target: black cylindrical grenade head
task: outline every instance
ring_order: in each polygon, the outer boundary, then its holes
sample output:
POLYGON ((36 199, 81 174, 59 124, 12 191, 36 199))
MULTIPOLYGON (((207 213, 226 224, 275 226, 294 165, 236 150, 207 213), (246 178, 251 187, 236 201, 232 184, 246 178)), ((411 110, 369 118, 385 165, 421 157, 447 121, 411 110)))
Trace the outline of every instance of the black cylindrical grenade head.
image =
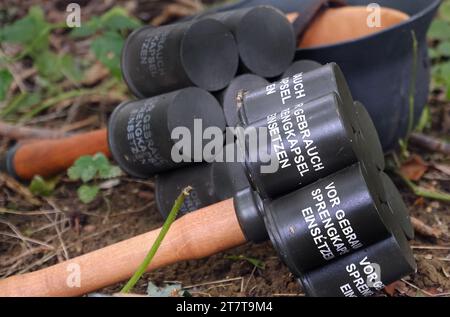
MULTIPOLYGON (((378 133, 372 120, 368 112, 363 104, 357 101, 356 101, 354 105, 359 125, 359 130, 356 134, 356 142, 361 144, 361 145, 365 144, 364 151, 361 155, 364 156, 365 160, 371 162, 381 171, 385 169, 385 160, 383 150, 378 133)), ((363 146, 359 147, 363 149, 363 146)))
POLYGON ((239 91, 243 90, 247 91, 265 87, 269 82, 265 79, 259 76, 252 74, 244 74, 234 78, 226 88, 218 94, 218 99, 221 104, 223 108, 227 125, 231 127, 235 127, 238 123, 238 107, 237 96, 239 91))
POLYGON ((254 7, 229 11, 208 15, 208 17, 216 19, 224 23, 233 32, 239 51, 240 60, 244 69, 260 76, 268 78, 278 76, 288 68, 292 61, 295 53, 296 42, 293 27, 281 11, 269 6, 258 6, 254 7))
POLYGON ((354 165, 322 179, 308 186, 265 204, 264 209, 266 226, 272 242, 283 260, 294 274, 299 276, 303 273, 334 261, 339 258, 375 243, 390 236, 391 232, 390 223, 383 218, 378 196, 384 194, 378 192, 378 188, 373 185, 373 181, 365 172, 360 163, 354 165))
POLYGON ((304 73, 299 73, 275 83, 270 84, 262 89, 246 92, 243 97, 242 104, 239 111, 239 117, 242 125, 247 125, 255 122, 271 114, 287 107, 292 107, 298 104, 309 102, 319 97, 335 92, 340 98, 348 116, 352 121, 356 121, 356 114, 354 108, 352 96, 343 74, 338 65, 334 63, 330 63, 312 71, 304 73))
POLYGON ((408 239, 410 240, 414 239, 414 229, 412 225, 408 209, 400 193, 395 185, 389 176, 382 171, 381 177, 383 184, 385 188, 386 195, 386 199, 381 204, 387 209, 386 213, 389 215, 392 215, 392 221, 397 223, 401 228, 408 239))
POLYGON ((223 150, 219 155, 215 157, 215 161, 212 163, 214 188, 217 188, 218 196, 222 201, 235 195, 239 191, 245 188, 250 187, 244 166, 243 167, 244 158, 243 153, 239 150, 241 150, 235 143, 231 143, 224 146, 223 150))
POLYGON ((364 297, 372 295, 386 286, 416 271, 416 265, 413 254, 401 230, 396 228, 391 236, 374 244, 346 256, 334 262, 302 275, 300 279, 306 294, 310 296, 321 297, 364 297))
POLYGON ((209 127, 224 131, 225 127, 225 122, 222 110, 216 99, 210 93, 195 87, 191 87, 143 100, 124 102, 116 108, 110 118, 108 128, 108 140, 111 153, 120 166, 129 174, 136 177, 147 178, 155 174, 177 168, 191 162, 201 162, 202 158, 208 160, 212 158, 202 157, 202 149, 209 141, 203 138, 203 131, 209 127), (174 136, 182 139, 178 140, 171 138, 175 128, 180 128, 180 134, 185 132, 186 136, 174 136), (200 138, 202 143, 197 145, 200 138))
POLYGON ((295 76, 295 74, 308 72, 316 69, 321 67, 323 65, 313 60, 308 60, 304 59, 306 60, 300 60, 296 61, 289 66, 289 68, 283 73, 282 78, 295 76))
POLYGON ((175 201, 180 192, 187 186, 191 186, 192 189, 186 198, 180 210, 180 214, 182 215, 220 201, 217 196, 216 190, 213 186, 212 168, 212 164, 206 163, 202 163, 159 174, 155 176, 155 199, 157 207, 164 219, 168 216, 175 201))
MULTIPOLYGON (((354 134, 351 123, 344 111, 344 106, 335 92, 329 94, 304 104, 300 103, 295 106, 277 111, 263 119, 246 127, 244 132, 246 160, 245 165, 250 181, 255 189, 265 198, 274 198, 288 193, 303 186, 310 184, 345 167, 350 166, 358 160, 357 154, 365 150, 354 148, 361 145, 354 142, 354 134), (264 138, 266 138, 267 147, 264 147, 264 138)), ((244 144, 240 139, 240 144, 244 144)))
POLYGON ((134 95, 140 98, 150 97, 186 87, 195 86, 211 91, 215 91, 225 88, 234 76, 237 70, 239 62, 237 47, 232 34, 225 25, 216 20, 208 19, 193 21, 168 25, 155 28, 150 26, 143 27, 136 30, 128 37, 122 51, 121 67, 124 80, 134 95))
POLYGON ((176 198, 181 190, 187 186, 191 186, 193 190, 190 195, 186 198, 181 210, 181 215, 233 197, 239 191, 246 187, 250 187, 245 172, 242 161, 235 152, 230 152, 237 150, 235 144, 228 144, 220 154, 216 157, 214 162, 190 166, 156 175, 155 183, 156 200, 159 212, 166 218, 176 198), (225 152, 229 153, 228 162, 226 156, 221 157, 225 152))

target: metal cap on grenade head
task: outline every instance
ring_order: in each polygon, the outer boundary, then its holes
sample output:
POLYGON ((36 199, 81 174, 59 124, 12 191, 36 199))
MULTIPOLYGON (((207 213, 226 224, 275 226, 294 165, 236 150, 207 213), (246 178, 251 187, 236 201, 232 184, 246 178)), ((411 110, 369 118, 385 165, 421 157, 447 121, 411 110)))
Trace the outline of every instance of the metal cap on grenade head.
POLYGON ((159 27, 146 26, 136 30, 128 36, 122 51, 121 67, 124 80, 134 95, 140 98, 150 97, 175 90, 190 86, 196 86, 211 91, 215 91, 225 88, 234 76, 237 70, 239 58, 237 48, 232 34, 227 27, 218 21, 210 19, 199 20, 173 24, 159 27))
POLYGON ((226 88, 218 94, 218 99, 222 106, 225 116, 226 121, 228 126, 233 127, 237 126, 239 120, 238 119, 237 94, 241 89, 246 91, 264 87, 268 84, 267 80, 259 76, 252 74, 244 74, 234 78, 226 88))
MULTIPOLYGON (((108 140, 111 152, 114 158, 124 170, 132 176, 144 178, 150 177, 157 173, 177 168, 198 160, 194 156, 196 152, 194 139, 195 135, 194 127, 195 123, 200 130, 212 127, 225 130, 225 122, 223 113, 216 99, 210 93, 198 88, 192 87, 147 99, 122 103, 114 111, 110 118, 108 128, 108 140), (179 142, 173 139, 171 135, 174 129, 179 127, 190 132, 186 138, 190 138, 190 148, 180 146, 179 142), (173 151, 177 151, 182 162, 175 162, 172 157, 173 151)), ((202 140, 202 150, 208 141, 202 140)))

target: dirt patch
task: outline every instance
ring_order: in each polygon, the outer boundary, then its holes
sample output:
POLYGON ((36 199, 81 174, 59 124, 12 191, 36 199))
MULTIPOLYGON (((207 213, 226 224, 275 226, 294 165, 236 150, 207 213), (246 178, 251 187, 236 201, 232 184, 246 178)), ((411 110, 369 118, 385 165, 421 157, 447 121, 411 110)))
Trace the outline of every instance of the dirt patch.
MULTIPOLYGON (((0 278, 37 270, 120 241, 159 227, 163 221, 153 202, 153 183, 122 177, 119 185, 102 192, 101 196, 89 205, 84 205, 78 200, 76 192, 79 185, 63 177, 51 198, 40 200, 38 204, 28 201, 17 191, 0 182, 0 235, 0 278)), ((149 281, 161 286, 167 283, 178 282, 194 296, 303 296, 301 286, 278 257, 270 242, 257 245, 248 244, 201 260, 182 262, 146 274, 133 291, 144 295, 149 281), (246 260, 233 260, 228 257, 241 255, 259 260, 265 268, 258 268, 246 260)), ((448 236, 448 226, 450 222, 450 204, 417 197, 397 179, 398 184, 409 207, 411 214, 430 226, 438 228, 444 232, 443 238, 437 239, 418 235, 411 244, 415 246, 414 253, 418 263, 418 273, 406 278, 401 292, 395 290, 394 295, 443 294, 450 292, 450 242, 448 236), (404 291, 405 287, 413 292, 404 291)), ((73 105, 77 115, 70 120, 77 121, 95 115, 99 121, 84 129, 89 130, 105 125, 114 105, 92 101, 78 110, 78 105, 73 105)), ((436 101, 436 95, 431 102, 433 127, 426 133, 438 135, 448 135, 442 109, 450 107, 447 100, 436 101)), ((421 180, 420 185, 433 190, 450 191, 450 176, 431 168, 421 180)), ((142 20, 149 21, 160 13, 166 1, 159 1, 155 4, 139 0, 125 2, 143 14, 142 20)), ((108 1, 103 5, 87 1, 83 8, 83 21, 108 9, 114 5, 114 1, 108 1)), ((412 153, 419 153, 425 161, 449 164, 450 158, 437 153, 428 153, 418 149, 411 149, 412 153)), ((28 0, 19 5, 17 11, 2 23, 8 23, 24 15, 31 4, 43 4, 38 0, 28 0)), ((67 115, 61 118, 47 119, 37 126, 58 128, 67 123, 67 115)), ((48 18, 59 22, 65 14, 64 10, 55 10, 50 2, 45 2, 45 10, 53 12, 48 18)), ((109 294, 119 291, 123 284, 117 284, 98 291, 109 294)), ((2 138, 0 142, 0 154, 4 154, 11 142, 2 138)), ((13 8, 17 1, 8 0, 5 4, 13 8)), ((63 9, 67 1, 61 1, 57 2, 63 9)))

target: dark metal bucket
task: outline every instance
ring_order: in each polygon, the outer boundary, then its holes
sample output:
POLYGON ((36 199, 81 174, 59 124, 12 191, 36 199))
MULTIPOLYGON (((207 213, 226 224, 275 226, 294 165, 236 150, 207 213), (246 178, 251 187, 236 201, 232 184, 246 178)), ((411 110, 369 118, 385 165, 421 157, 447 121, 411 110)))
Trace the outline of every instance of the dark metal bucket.
MULTIPOLYGON (((385 150, 391 150, 398 144, 398 140, 406 135, 409 123, 409 99, 411 92, 411 81, 415 72, 414 115, 414 121, 418 120, 428 98, 430 76, 429 72, 430 66, 427 49, 426 34, 433 18, 442 0, 377 0, 378 5, 403 11, 411 16, 407 21, 374 34, 354 40, 326 46, 297 50, 296 59, 312 59, 324 64, 330 62, 336 62, 342 69, 351 89, 354 99, 362 102, 367 108, 377 128, 382 143, 385 150), (418 45, 418 56, 416 64, 414 62, 412 30, 416 34, 418 45)), ((228 10, 257 5, 271 5, 278 8, 286 13, 298 11, 308 20, 317 11, 317 5, 321 5, 324 1, 318 0, 244 0, 237 3, 215 9, 219 11, 228 10)), ((367 5, 375 1, 369 0, 346 0, 349 5, 367 5)), ((301 32, 301 27, 293 26, 296 31, 301 32)))
MULTIPOLYGON (((407 134, 410 117, 410 95, 414 94, 414 104, 413 119, 416 123, 428 99, 430 77, 429 72, 430 66, 427 47, 426 34, 430 24, 440 4, 441 0, 378 0, 379 5, 399 10, 409 14, 411 18, 400 24, 377 33, 355 40, 327 46, 297 50, 296 59, 312 59, 322 63, 335 62, 340 66, 348 81, 354 99, 363 102, 373 119, 385 150, 391 150, 398 144, 398 140, 407 134), (414 58, 413 42, 413 32, 418 44, 416 62, 414 58), (413 79, 416 86, 411 90, 413 79)), ((367 5, 373 2, 372 0, 348 0, 349 5, 367 5)))

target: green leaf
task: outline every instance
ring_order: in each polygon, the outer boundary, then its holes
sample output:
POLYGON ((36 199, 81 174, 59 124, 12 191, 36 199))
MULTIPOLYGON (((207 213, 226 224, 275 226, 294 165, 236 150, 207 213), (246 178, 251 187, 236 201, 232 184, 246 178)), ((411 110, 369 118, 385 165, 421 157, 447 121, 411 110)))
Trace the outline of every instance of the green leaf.
POLYGON ((101 22, 99 18, 97 17, 92 17, 88 22, 84 23, 79 27, 73 28, 71 32, 70 31, 70 36, 74 38, 81 38, 90 36, 96 33, 101 27, 101 22))
POLYGON ((450 2, 448 1, 444 1, 446 2, 443 2, 440 8, 439 13, 439 17, 445 20, 450 22, 450 2))
POLYGON ((418 123, 415 130, 419 132, 421 132, 425 130, 426 128, 430 126, 432 118, 431 115, 430 107, 427 105, 426 105, 422 113, 418 123))
POLYGON ((77 180, 81 179, 84 183, 88 182, 93 179, 97 173, 97 168, 92 156, 82 156, 76 160, 73 166, 68 169, 68 175, 71 180, 77 180))
POLYGON ((6 97, 6 95, 12 82, 13 78, 9 71, 6 69, 1 69, 0 72, 0 101, 3 101, 6 97))
POLYGON ((446 57, 450 56, 450 42, 448 41, 444 41, 439 44, 436 49, 440 56, 446 56, 446 57))
POLYGON ((112 74, 118 78, 122 77, 121 76, 120 65, 120 56, 124 41, 121 35, 115 32, 107 32, 101 36, 96 38, 91 44, 91 49, 94 53, 98 60, 103 64, 110 70, 112 74))
POLYGON ((33 195, 40 196, 49 196, 52 194, 55 187, 59 180, 59 178, 58 177, 45 181, 41 176, 37 175, 35 176, 34 176, 29 186, 29 189, 33 195))
POLYGON ((96 197, 99 191, 99 187, 95 185, 88 185, 84 184, 78 188, 77 193, 79 198, 83 203, 87 204, 93 201, 96 197))
POLYGON ((38 56, 40 52, 48 49, 49 35, 52 28, 51 24, 47 23, 44 17, 44 13, 39 6, 33 6, 25 17, 3 28, 0 34, 0 40, 2 41, 22 44, 24 48, 20 54, 27 55, 34 57, 38 56))
POLYGON ((437 40, 446 40, 450 39, 450 25, 448 22, 441 20, 434 20, 429 30, 428 35, 431 38, 437 40))
POLYGON ((118 177, 122 175, 122 170, 117 166, 110 166, 109 168, 105 169, 99 170, 99 174, 100 178, 104 179, 108 179, 118 177))
POLYGON ((108 11, 100 17, 102 27, 108 30, 115 31, 121 31, 125 30, 134 29, 142 24, 138 20, 134 18, 129 16, 127 11, 123 8, 119 7, 114 7, 108 11))
POLYGON ((43 10, 38 6, 32 6, 25 17, 16 21, 12 24, 4 27, 2 31, 2 40, 6 42, 18 43, 23 44, 29 44, 35 40, 43 30, 48 28, 49 24, 45 21, 44 14, 43 10))
POLYGON ((433 80, 437 86, 446 86, 450 80, 450 62, 445 62, 447 63, 436 64, 436 65, 432 67, 432 74, 433 80))
POLYGON ((53 82, 59 81, 63 78, 63 74, 60 69, 59 61, 59 57, 54 53, 47 50, 36 56, 35 62, 35 66, 36 66, 40 75, 45 78, 53 82))
POLYGON ((110 163, 107 157, 102 153, 97 153, 93 158, 95 164, 99 174, 100 178, 105 179, 107 179, 117 177, 121 175, 121 171, 118 167, 111 164, 110 163))
POLYGON ((440 57, 441 55, 437 50, 437 49, 429 47, 428 50, 429 56, 431 59, 435 59, 440 57))
POLYGON ((76 83, 81 81, 83 77, 83 73, 77 62, 74 58, 74 57, 68 54, 64 54, 59 57, 58 62, 59 62, 60 72, 66 76, 71 81, 76 83))

